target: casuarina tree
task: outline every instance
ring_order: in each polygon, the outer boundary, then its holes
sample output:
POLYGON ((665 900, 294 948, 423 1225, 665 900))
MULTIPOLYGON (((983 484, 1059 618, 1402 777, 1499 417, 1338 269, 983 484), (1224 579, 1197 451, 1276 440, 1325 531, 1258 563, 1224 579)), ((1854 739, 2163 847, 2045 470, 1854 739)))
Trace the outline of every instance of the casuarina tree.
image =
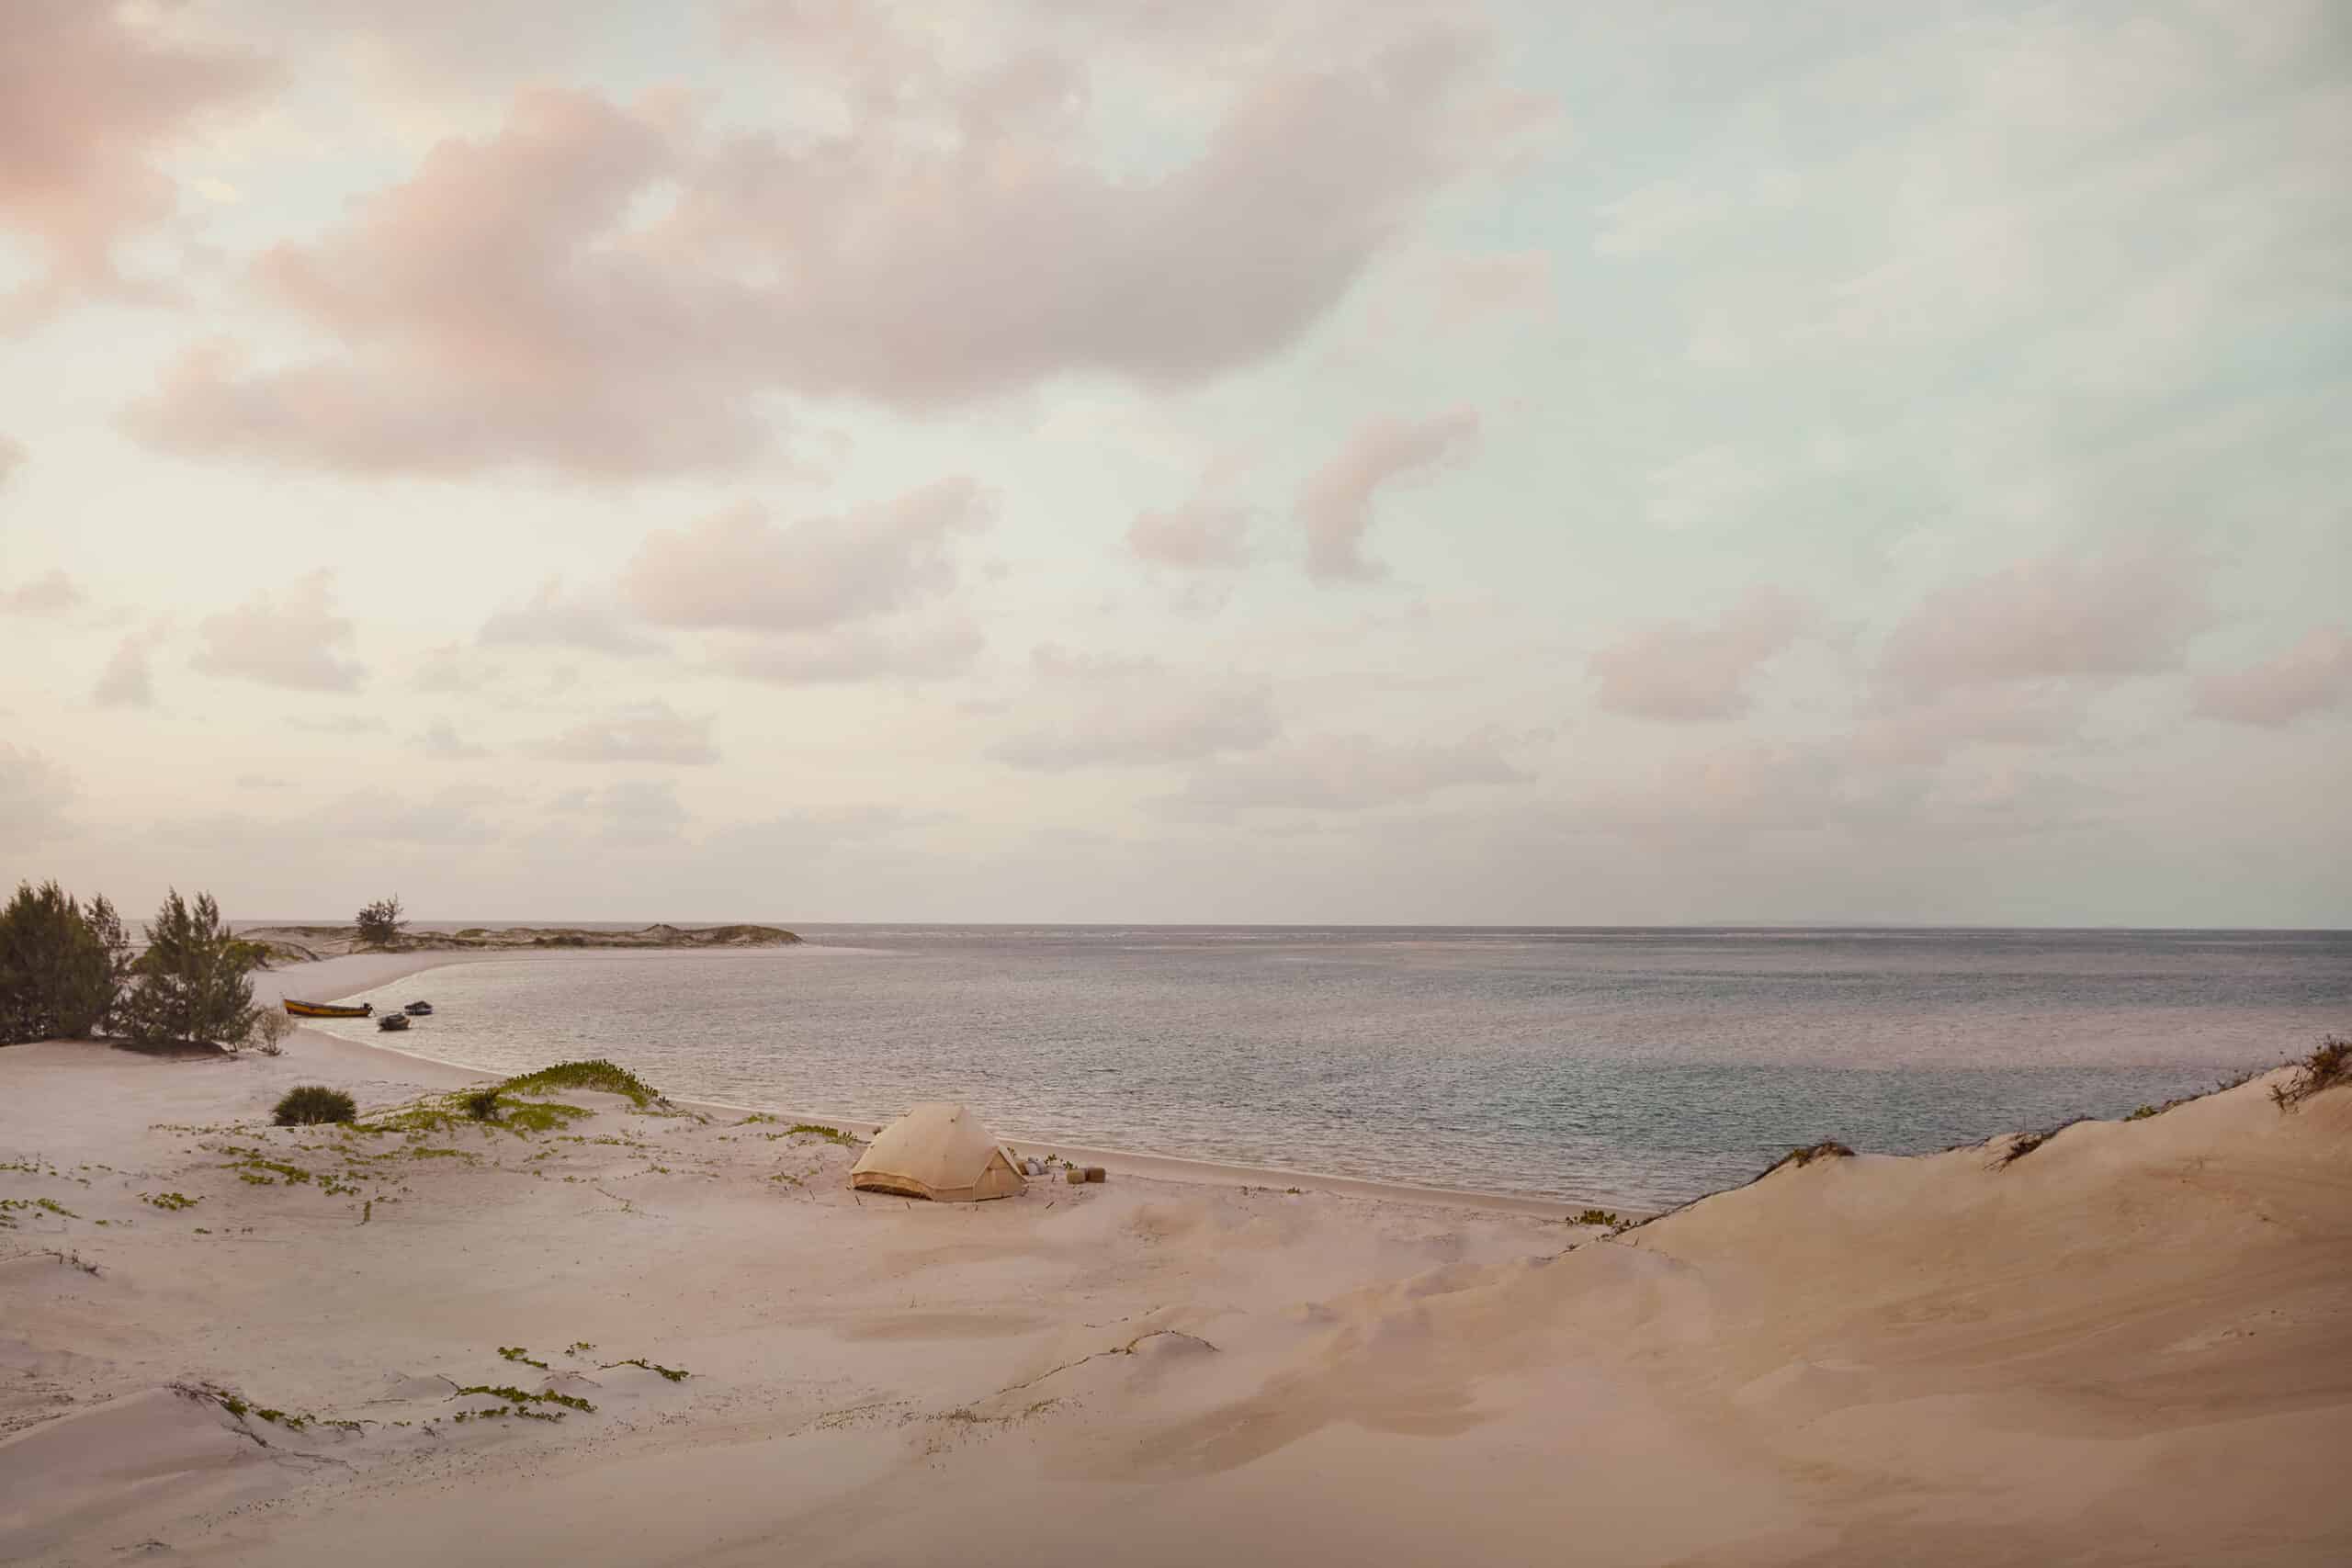
POLYGON ((52 881, 36 888, 24 884, 0 912, 0 1044, 88 1036, 106 1020, 115 997, 113 957, 103 936, 76 901, 52 881))
POLYGON ((199 894, 191 904, 175 890, 170 893, 147 928, 148 948, 136 965, 138 980, 117 1008, 124 1033, 140 1044, 241 1041, 251 1032, 256 1012, 252 1003, 252 984, 210 894, 199 894))
POLYGON ((395 895, 369 904, 358 913, 356 920, 357 939, 361 944, 380 949, 391 946, 398 939, 405 920, 399 898, 395 895))

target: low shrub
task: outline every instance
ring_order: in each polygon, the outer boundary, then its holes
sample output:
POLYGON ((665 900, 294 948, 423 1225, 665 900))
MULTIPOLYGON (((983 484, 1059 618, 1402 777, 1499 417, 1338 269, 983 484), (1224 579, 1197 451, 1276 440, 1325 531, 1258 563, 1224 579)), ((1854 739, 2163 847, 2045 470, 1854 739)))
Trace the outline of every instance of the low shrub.
POLYGON ((296 1028, 294 1020, 283 1011, 273 1010, 257 1010, 243 1043, 248 1048, 262 1055, 276 1056, 283 1054, 282 1041, 296 1028))
POLYGON ((1624 1224, 1623 1219, 1613 1212, 1593 1207, 1589 1207, 1569 1218, 1568 1223, 1575 1225, 1589 1226, 1618 1227, 1624 1224))
POLYGON ((493 1088, 474 1090, 464 1096, 461 1102, 466 1113, 474 1120, 486 1122, 497 1120, 500 1105, 499 1091, 493 1088))
POLYGON ((356 1117, 356 1103, 348 1093, 323 1086, 307 1085, 292 1089, 277 1103, 273 1113, 276 1124, 285 1126, 352 1122, 356 1117))

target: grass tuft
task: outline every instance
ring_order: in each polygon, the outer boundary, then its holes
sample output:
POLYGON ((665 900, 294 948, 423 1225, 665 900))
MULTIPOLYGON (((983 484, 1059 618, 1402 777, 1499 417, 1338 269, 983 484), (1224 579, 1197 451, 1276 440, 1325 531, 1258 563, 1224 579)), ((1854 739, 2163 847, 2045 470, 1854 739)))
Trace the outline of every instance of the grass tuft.
POLYGON ((1780 1157, 1759 1174, 1758 1179, 1788 1166, 1802 1168, 1821 1159, 1854 1157, 1854 1150, 1841 1143, 1832 1140, 1824 1140, 1813 1145, 1794 1148, 1780 1157))
POLYGON ((2297 1076, 2284 1085, 2274 1085, 2270 1091, 2274 1101, 2283 1112, 2325 1090, 2352 1083, 2352 1039, 2331 1035, 2324 1038, 2320 1045, 2297 1065, 2297 1076))
POLYGON ((1991 1168, 1996 1169, 2005 1168, 2036 1151, 2063 1131, 2089 1118, 2077 1116, 2046 1128, 2017 1135, 1991 1168))
POLYGON ((356 1101, 347 1093, 323 1086, 307 1085, 292 1089, 277 1103, 273 1112, 276 1124, 285 1126, 352 1122, 356 1117, 356 1101))
POLYGON ((476 1121, 490 1122, 497 1119, 500 1109, 500 1097, 497 1089, 492 1088, 469 1092, 464 1095, 461 1101, 462 1108, 469 1116, 476 1121))
POLYGON ((1577 1225, 1590 1226, 1618 1227, 1625 1223, 1622 1217, 1613 1212, 1595 1207, 1588 1207, 1568 1219, 1567 1223, 1577 1225))

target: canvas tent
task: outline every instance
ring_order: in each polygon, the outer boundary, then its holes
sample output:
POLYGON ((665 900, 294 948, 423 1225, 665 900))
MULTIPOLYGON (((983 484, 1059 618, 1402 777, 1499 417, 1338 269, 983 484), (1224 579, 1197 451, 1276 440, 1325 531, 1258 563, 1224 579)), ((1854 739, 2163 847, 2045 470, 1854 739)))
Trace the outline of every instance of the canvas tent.
POLYGON ((880 1132, 852 1169, 854 1188, 941 1201, 974 1201, 1012 1196, 1023 1189, 1024 1179, 1012 1159, 969 1111, 958 1103, 919 1104, 880 1132))

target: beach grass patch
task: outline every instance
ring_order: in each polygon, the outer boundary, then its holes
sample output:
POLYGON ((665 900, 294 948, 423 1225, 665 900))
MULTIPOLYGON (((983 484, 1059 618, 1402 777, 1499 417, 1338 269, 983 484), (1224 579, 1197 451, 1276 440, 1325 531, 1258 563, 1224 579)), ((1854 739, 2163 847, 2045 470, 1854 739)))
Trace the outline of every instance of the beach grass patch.
POLYGON ((142 1200, 153 1206, 168 1212, 183 1211, 198 1205, 202 1198, 191 1198, 176 1191, 159 1194, 141 1194, 142 1200))
POLYGON ((632 1366, 660 1374, 666 1382, 676 1382, 685 1381, 692 1373, 683 1369, 675 1369, 652 1362, 643 1358, 630 1358, 609 1363, 600 1363, 600 1370, 608 1370, 624 1366, 632 1366))
POLYGON ((351 1123, 356 1119, 357 1108, 352 1095, 325 1086, 309 1085, 296 1087, 280 1099, 272 1112, 275 1123, 281 1126, 351 1123))
POLYGON ((435 1134, 447 1135, 469 1127, 487 1134, 501 1129, 519 1138, 533 1133, 561 1132, 574 1121, 595 1114, 583 1107, 546 1100, 516 1100, 506 1099, 499 1089, 485 1089, 429 1097, 400 1106, 356 1125, 356 1132, 373 1136, 398 1133, 414 1140, 435 1134))
POLYGON ((1588 1207, 1569 1218, 1568 1224, 1583 1226, 1599 1226, 1614 1228, 1624 1224, 1623 1219, 1613 1212, 1595 1207, 1588 1207))
POLYGON ((553 1089, 572 1089, 623 1096, 641 1109, 661 1100, 662 1096, 633 1073, 609 1061, 602 1058, 561 1063, 506 1079, 497 1088, 514 1093, 537 1093, 553 1089))
POLYGON ((498 1353, 501 1358, 509 1361, 531 1366, 540 1370, 548 1370, 548 1363, 530 1358, 526 1347, 499 1347, 498 1353))
POLYGON ((550 1404, 583 1413, 594 1413, 596 1407, 587 1399, 553 1391, 533 1393, 510 1385, 470 1385, 458 1387, 454 1396, 478 1394, 501 1399, 526 1414, 532 1404, 550 1404))

